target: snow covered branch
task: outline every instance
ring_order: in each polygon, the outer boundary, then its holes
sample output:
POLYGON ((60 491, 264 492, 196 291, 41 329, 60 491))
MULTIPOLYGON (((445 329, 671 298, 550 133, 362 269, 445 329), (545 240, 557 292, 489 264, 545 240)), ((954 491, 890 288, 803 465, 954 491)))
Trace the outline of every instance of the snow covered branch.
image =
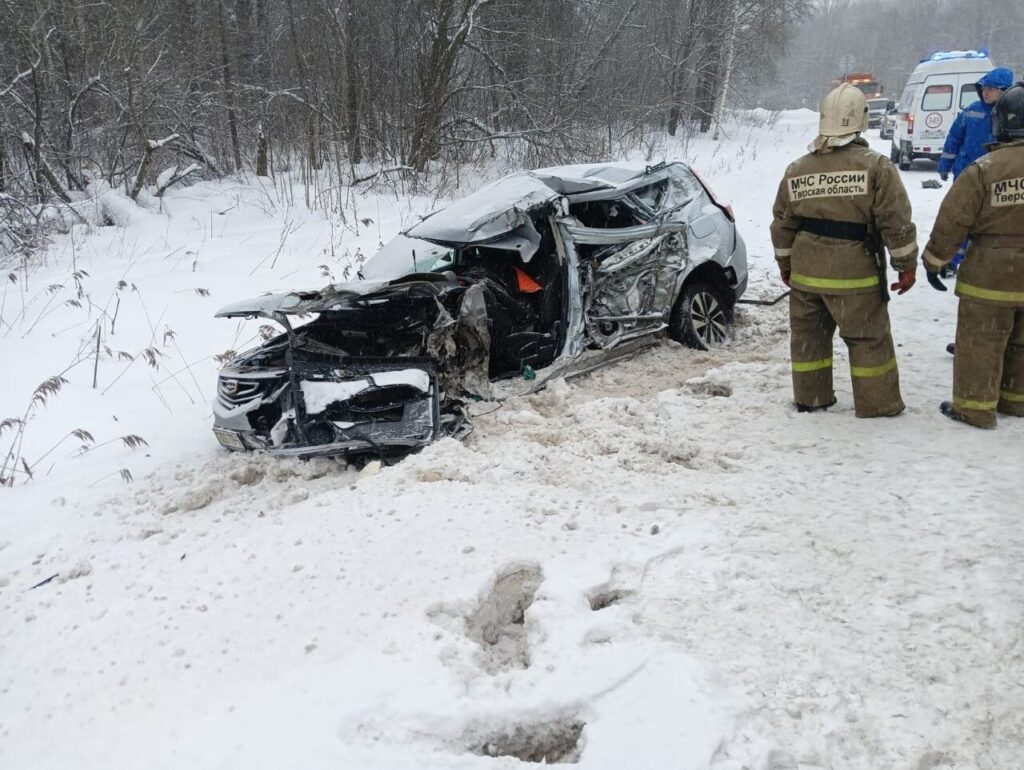
POLYGON ((160 174, 157 180, 157 186, 156 197, 162 197, 168 188, 181 181, 202 168, 196 163, 192 163, 183 169, 179 170, 177 166, 171 167, 160 174))
POLYGON ((6 88, 2 91, 0 91, 0 99, 11 93, 18 83, 23 79, 29 76, 33 73, 33 69, 28 69, 16 75, 6 88))
POLYGON ((148 149, 152 151, 158 150, 180 138, 179 133, 174 133, 160 140, 148 140, 148 149))

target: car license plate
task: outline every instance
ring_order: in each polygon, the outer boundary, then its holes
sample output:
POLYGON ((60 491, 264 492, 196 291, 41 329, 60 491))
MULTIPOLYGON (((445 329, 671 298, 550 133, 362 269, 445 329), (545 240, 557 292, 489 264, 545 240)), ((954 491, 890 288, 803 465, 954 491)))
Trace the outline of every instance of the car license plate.
POLYGON ((239 434, 235 432, 222 430, 218 429, 214 429, 215 436, 223 447, 238 451, 245 450, 246 448, 239 434))

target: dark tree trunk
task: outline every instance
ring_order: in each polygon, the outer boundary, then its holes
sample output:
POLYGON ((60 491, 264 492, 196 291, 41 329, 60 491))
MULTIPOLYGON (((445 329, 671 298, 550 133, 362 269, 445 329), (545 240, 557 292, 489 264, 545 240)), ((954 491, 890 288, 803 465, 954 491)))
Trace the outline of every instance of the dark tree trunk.
POLYGON ((259 127, 257 142, 256 171, 256 176, 268 176, 268 143, 262 124, 259 127))
POLYGON ((416 109, 410 151, 410 163, 416 171, 423 171, 430 159, 436 156, 444 101, 453 73, 456 60, 456 41, 448 41, 448 30, 455 0, 440 0, 436 25, 426 60, 421 66, 421 97, 416 109))
POLYGON ((668 132, 670 136, 675 136, 683 111, 683 102, 690 90, 693 80, 695 52, 699 50, 699 45, 701 21, 705 15, 705 0, 691 0, 687 13, 685 29, 673 69, 671 79, 671 105, 668 124, 668 132))
POLYGON ((232 82, 230 57, 227 42, 225 15, 223 0, 219 1, 218 20, 221 54, 221 64, 228 124, 233 158, 236 170, 241 170, 243 166, 238 133, 233 84, 232 82))
POLYGON ((357 47, 359 38, 353 14, 350 10, 346 15, 345 56, 345 74, 347 86, 345 92, 346 125, 347 147, 349 162, 354 165, 362 161, 359 112, 360 108, 360 87, 358 65, 358 51, 357 47))
POLYGON ((70 198, 39 149, 39 144, 26 135, 23 140, 23 144, 27 158, 31 167, 36 186, 36 192, 39 202, 45 202, 47 195, 42 183, 44 179, 60 199, 66 203, 70 203, 70 198))
POLYGON ((32 72, 34 116, 33 139, 31 151, 33 178, 37 200, 42 203, 47 197, 42 182, 42 145, 44 137, 44 109, 42 97, 42 93, 45 77, 38 68, 34 68, 32 72))
POLYGON ((146 175, 150 167, 153 151, 152 146, 147 142, 144 144, 143 157, 140 163, 136 179, 130 192, 130 196, 132 200, 136 200, 144 184, 146 175))
POLYGON ((310 113, 307 120, 307 132, 306 141, 308 157, 311 167, 317 171, 322 166, 319 150, 320 132, 319 117, 316 113, 312 100, 313 96, 302 46, 298 35, 293 0, 287 0, 286 8, 290 38, 303 99, 310 113))

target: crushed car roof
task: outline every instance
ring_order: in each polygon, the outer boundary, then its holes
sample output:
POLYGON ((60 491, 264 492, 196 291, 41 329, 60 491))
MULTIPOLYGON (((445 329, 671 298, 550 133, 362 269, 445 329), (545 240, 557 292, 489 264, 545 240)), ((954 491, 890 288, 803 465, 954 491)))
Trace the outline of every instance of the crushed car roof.
MULTIPOLYGON (((491 244, 519 251, 525 262, 534 253, 540 240, 529 219, 528 212, 561 196, 575 196, 604 191, 614 196, 616 190, 627 190, 641 184, 644 176, 674 164, 649 165, 641 163, 614 162, 550 167, 512 174, 487 185, 476 192, 432 213, 402 234, 409 237, 444 245, 491 244)), ((331 285, 318 291, 290 292, 270 294, 233 303, 220 309, 215 317, 294 315, 325 312, 344 307, 349 300, 378 291, 389 285, 388 281, 363 280, 331 285)), ((425 281, 436 281, 438 277, 422 276, 425 281)))
POLYGON ((526 224, 526 213, 559 197, 627 187, 630 182, 645 174, 651 167, 644 163, 615 163, 581 164, 545 168, 510 175, 485 186, 476 192, 432 213, 405 231, 405 235, 438 243, 451 244, 485 243, 501 237, 526 224))

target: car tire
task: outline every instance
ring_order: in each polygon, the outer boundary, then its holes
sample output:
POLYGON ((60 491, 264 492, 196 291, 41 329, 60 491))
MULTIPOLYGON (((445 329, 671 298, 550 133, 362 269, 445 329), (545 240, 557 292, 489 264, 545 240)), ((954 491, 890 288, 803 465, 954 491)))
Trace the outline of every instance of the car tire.
POLYGON ((912 156, 908 153, 903 152, 901 148, 899 152, 897 163, 900 171, 907 171, 911 169, 912 163, 912 156))
POLYGON ((898 147, 895 142, 892 142, 890 150, 890 159, 894 164, 898 164, 900 161, 900 151, 898 147))
POLYGON ((728 338, 733 319, 733 309, 731 300, 720 282, 714 281, 706 277, 698 277, 685 284, 673 310, 670 326, 671 337, 690 347, 700 350, 707 350, 723 342, 728 338))

